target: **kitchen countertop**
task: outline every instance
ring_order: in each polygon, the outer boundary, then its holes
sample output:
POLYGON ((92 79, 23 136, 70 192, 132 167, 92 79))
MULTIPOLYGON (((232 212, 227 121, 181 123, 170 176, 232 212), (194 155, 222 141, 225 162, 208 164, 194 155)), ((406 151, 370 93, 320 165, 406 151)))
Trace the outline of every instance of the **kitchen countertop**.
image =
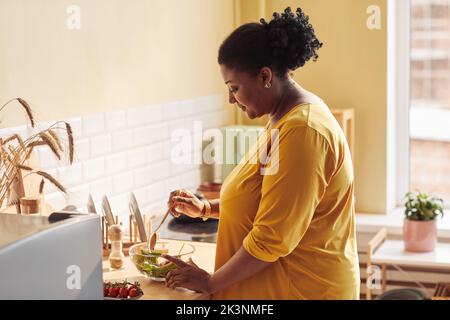
MULTIPOLYGON (((125 280, 132 282, 139 281, 144 294, 140 299, 145 300, 205 300, 209 299, 209 296, 204 294, 191 291, 183 288, 171 289, 166 287, 164 282, 158 282, 145 278, 135 267, 128 256, 125 259, 125 263, 123 268, 119 270, 111 270, 109 264, 107 257, 103 259, 103 280, 108 281, 119 282, 125 280)), ((192 256, 192 260, 200 267, 210 273, 214 271, 215 244, 199 242, 183 241, 189 243, 195 247, 195 251, 192 256)), ((178 240, 160 239, 169 242, 178 242, 178 240)))

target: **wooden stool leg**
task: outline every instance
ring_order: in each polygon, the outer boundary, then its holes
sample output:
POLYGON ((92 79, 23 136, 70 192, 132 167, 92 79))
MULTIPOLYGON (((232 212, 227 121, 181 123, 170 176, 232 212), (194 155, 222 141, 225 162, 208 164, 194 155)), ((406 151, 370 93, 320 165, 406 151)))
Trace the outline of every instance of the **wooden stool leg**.
POLYGON ((371 284, 372 286, 371 280, 372 282, 371 274, 370 276, 369 272, 366 272, 366 300, 370 300, 372 299, 371 284))
POLYGON ((386 276, 386 264, 382 264, 382 292, 383 294, 386 290, 386 285, 387 281, 386 276))

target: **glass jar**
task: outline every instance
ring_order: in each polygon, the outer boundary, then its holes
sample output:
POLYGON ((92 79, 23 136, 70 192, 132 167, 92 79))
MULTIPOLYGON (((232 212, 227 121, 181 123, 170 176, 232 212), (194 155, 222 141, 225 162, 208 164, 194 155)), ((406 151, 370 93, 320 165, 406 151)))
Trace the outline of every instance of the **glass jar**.
POLYGON ((24 214, 41 214, 41 199, 38 197, 24 197, 20 198, 20 205, 21 213, 24 214))

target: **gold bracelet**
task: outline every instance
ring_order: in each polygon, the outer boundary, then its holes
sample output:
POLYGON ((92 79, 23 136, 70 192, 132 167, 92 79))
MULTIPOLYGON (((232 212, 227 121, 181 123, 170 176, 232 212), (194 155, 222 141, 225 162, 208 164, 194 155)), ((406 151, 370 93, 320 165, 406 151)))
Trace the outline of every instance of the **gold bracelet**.
POLYGON ((201 215, 203 216, 201 216, 203 220, 204 221, 208 220, 209 217, 210 219, 211 213, 211 206, 208 200, 203 200, 203 202, 205 206, 204 208, 205 210, 204 214, 201 215))

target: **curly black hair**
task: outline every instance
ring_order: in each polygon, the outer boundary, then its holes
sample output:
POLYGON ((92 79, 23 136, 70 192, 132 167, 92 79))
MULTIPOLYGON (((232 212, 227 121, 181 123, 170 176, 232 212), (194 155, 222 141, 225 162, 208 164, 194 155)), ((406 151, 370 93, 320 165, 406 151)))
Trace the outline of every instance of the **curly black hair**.
POLYGON ((277 75, 281 77, 286 77, 287 73, 305 65, 305 63, 312 58, 315 62, 318 58, 317 50, 324 46, 317 38, 313 27, 309 22, 309 17, 305 15, 301 8, 297 8, 295 15, 292 11, 290 7, 287 7, 282 14, 274 13, 271 21, 267 22, 262 18, 259 23, 250 23, 242 25, 230 34, 220 46, 218 58, 218 63, 225 65, 229 68, 247 72, 256 76, 263 67, 271 67, 277 75))

